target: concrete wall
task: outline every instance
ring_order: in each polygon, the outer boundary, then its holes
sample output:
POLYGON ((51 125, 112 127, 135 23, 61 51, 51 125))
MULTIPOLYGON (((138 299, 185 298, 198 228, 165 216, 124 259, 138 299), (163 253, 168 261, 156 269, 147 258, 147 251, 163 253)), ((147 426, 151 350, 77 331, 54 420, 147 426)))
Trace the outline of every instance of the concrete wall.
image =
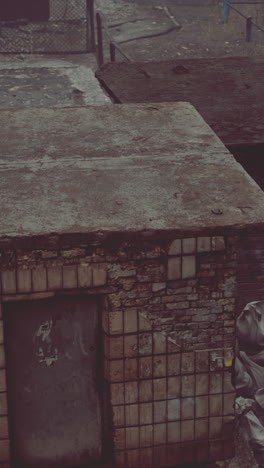
MULTIPOLYGON (((79 247, 72 247, 68 244, 46 248, 35 245, 35 250, 31 250, 33 241, 16 248, 7 247, 2 250, 1 280, 3 311, 5 302, 48 297, 67 291, 95 294, 104 297, 102 311, 102 331, 104 339, 104 387, 110 408, 112 433, 108 435, 109 440, 114 442, 114 455, 116 467, 125 468, 142 466, 149 467, 173 466, 177 463, 223 459, 233 456, 234 391, 231 382, 230 368, 234 346, 234 327, 236 284, 236 246, 233 238, 219 236, 152 240, 145 238, 92 244, 82 240, 79 247)), ((0 327, 0 468, 8 467, 10 462, 5 353, 4 347, 3 320, 1 315, 0 327)))

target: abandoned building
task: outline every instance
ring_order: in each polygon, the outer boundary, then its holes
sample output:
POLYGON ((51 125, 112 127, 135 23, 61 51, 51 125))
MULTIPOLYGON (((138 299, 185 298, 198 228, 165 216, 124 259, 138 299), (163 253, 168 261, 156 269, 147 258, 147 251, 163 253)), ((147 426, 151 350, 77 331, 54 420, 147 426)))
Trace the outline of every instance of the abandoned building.
POLYGON ((239 302, 248 302, 250 294, 237 272, 243 270, 248 276, 247 247, 263 237, 263 192, 231 154, 191 104, 179 102, 111 105, 94 107, 0 110, 1 166, 1 238, 0 399, 0 467, 77 467, 105 465, 122 468, 175 466, 182 463, 224 459, 233 456, 234 390, 231 381, 231 365, 234 352, 235 318, 239 302))

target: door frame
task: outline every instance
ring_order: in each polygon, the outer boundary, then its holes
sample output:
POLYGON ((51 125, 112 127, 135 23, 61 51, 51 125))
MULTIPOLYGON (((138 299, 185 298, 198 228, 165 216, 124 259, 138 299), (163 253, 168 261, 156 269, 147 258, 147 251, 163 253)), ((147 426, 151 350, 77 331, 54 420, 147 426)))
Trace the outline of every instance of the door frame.
MULTIPOLYGON (((104 378, 104 371, 105 359, 104 355, 103 322, 103 312, 106 306, 105 296, 98 291, 86 289, 75 288, 73 289, 62 289, 54 291, 38 292, 27 294, 22 293, 13 295, 3 294, 0 299, 0 317, 2 316, 4 327, 4 337, 5 335, 5 303, 16 302, 16 303, 33 300, 43 300, 56 297, 79 296, 96 296, 98 320, 98 329, 96 349, 97 357, 97 373, 96 385, 98 389, 98 395, 100 408, 102 435, 102 457, 100 461, 91 465, 91 468, 96 467, 109 468, 113 467, 114 448, 112 439, 111 428, 111 419, 110 392, 104 378), (99 392, 99 382, 101 390, 99 392)), ((11 427, 9 425, 9 450, 11 467, 15 466, 14 453, 12 446, 13 439, 11 427)), ((6 378, 7 396, 7 418, 9 424, 9 418, 8 409, 11 404, 9 400, 8 383, 8 375, 7 362, 5 361, 6 367, 4 370, 7 374, 6 378)), ((87 462, 82 466, 87 467, 87 462)), ((4 350, 6 349, 4 340, 4 350)))

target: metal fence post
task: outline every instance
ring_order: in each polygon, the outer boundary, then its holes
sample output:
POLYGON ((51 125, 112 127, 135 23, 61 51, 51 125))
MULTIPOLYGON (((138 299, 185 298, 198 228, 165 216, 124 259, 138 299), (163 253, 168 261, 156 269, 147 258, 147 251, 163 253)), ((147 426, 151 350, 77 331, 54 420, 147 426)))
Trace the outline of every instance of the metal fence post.
POLYGON ((230 12, 230 4, 229 0, 224 0, 223 5, 223 16, 222 18, 224 23, 226 23, 228 20, 230 12))
POLYGON ((102 24, 102 22, 101 16, 98 12, 96 15, 97 33, 97 59, 99 67, 103 65, 104 61, 103 46, 102 24))
POLYGON ((96 48, 95 40, 95 36, 94 15, 94 0, 87 0, 86 4, 86 8, 87 36, 87 51, 91 52, 95 52, 96 48), (90 27, 90 32, 89 29, 88 24, 90 27))
POLYGON ((252 34, 253 26, 252 17, 248 17, 246 21, 246 38, 247 42, 250 42, 252 38, 252 34))

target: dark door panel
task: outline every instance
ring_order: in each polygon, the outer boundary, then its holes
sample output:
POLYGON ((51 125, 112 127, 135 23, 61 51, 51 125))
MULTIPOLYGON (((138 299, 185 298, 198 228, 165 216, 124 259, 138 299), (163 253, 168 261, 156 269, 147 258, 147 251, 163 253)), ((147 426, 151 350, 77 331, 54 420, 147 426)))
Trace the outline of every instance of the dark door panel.
POLYGON ((97 345, 98 319, 96 299, 84 297, 68 296, 53 299, 6 304, 4 308, 4 318, 6 338, 7 366, 11 435, 12 449, 15 466, 44 468, 77 467, 100 460, 102 451, 101 442, 101 421, 97 377, 97 345))

